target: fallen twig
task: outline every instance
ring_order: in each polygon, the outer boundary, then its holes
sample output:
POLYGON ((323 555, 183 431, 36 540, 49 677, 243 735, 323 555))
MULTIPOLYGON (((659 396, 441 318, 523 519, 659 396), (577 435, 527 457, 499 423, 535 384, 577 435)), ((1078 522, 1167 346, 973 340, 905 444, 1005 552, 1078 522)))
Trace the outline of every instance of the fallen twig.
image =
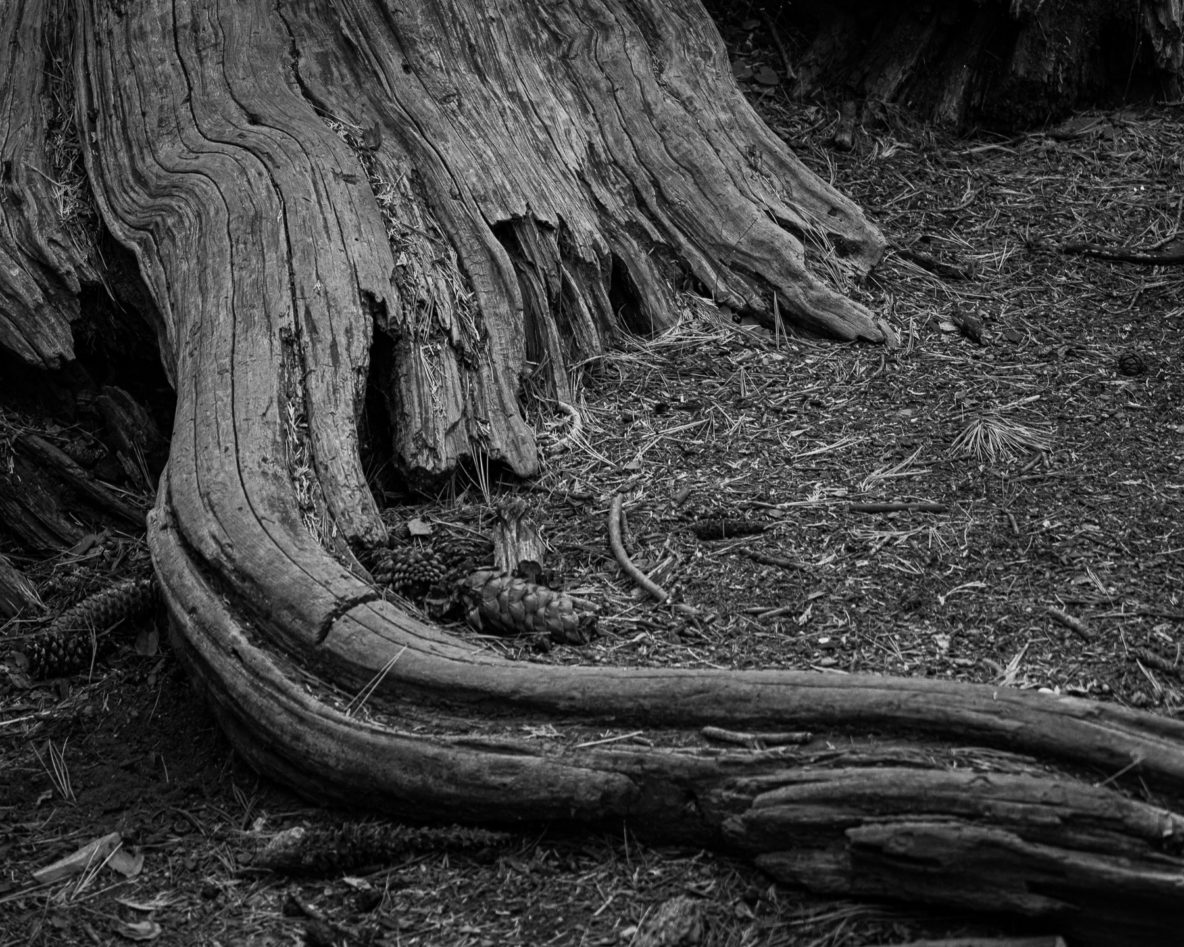
POLYGON ((625 572, 643 589, 652 597, 660 603, 664 603, 669 597, 669 593, 652 580, 631 561, 624 548, 621 535, 621 522, 623 507, 623 497, 617 493, 611 500, 608 522, 609 541, 615 558, 625 572))
POLYGON ((931 254, 905 247, 896 247, 896 252, 901 258, 907 260, 940 277, 962 281, 974 280, 974 271, 964 267, 939 260, 931 254))
POLYGON ((1065 254, 1082 255, 1103 260, 1155 266, 1184 264, 1184 250, 1175 250, 1159 253, 1149 253, 1137 251, 1126 247, 1102 247, 1081 243, 1074 243, 1061 246, 1061 252, 1065 254))
POLYGON ((1048 614, 1058 622, 1076 633, 1086 640, 1091 640, 1093 636, 1091 631, 1082 621, 1069 615, 1062 610, 1051 605, 1048 609, 1048 614))
POLYGON ((791 80, 796 79, 796 75, 788 49, 783 41, 775 21, 766 11, 762 17, 772 39, 779 53, 787 78, 791 80))
POLYGON ((1147 649, 1139 648, 1132 648, 1129 655, 1144 665, 1172 675, 1178 679, 1184 678, 1184 667, 1147 649))
POLYGON ((932 502, 890 502, 870 503, 853 503, 848 506, 849 512, 862 513, 920 512, 945 513, 948 508, 943 504, 932 502))

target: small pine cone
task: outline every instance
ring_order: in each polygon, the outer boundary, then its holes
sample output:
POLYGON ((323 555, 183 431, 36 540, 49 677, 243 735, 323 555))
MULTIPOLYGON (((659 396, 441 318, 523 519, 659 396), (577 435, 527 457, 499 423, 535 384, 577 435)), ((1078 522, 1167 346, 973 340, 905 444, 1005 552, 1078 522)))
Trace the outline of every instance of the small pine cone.
POLYGON ((94 649, 89 635, 78 633, 67 635, 53 633, 39 635, 31 639, 24 650, 28 665, 29 676, 35 680, 69 675, 78 672, 89 665, 94 655, 94 649))
POLYGON ((1138 353, 1131 351, 1122 353, 1117 362, 1117 367, 1120 373, 1127 376, 1136 376, 1144 373, 1147 369, 1146 363, 1138 353))
POLYGON ((377 585, 390 586, 394 572, 394 563, 390 550, 380 550, 367 562, 362 562, 370 572, 374 582, 377 585))
POLYGON ((446 579, 447 570, 443 562, 435 552, 429 548, 421 546, 404 546, 391 550, 385 559, 382 571, 384 583, 399 593, 422 597, 431 587, 446 579))
POLYGON ((563 643, 586 643, 594 631, 595 617, 578 613, 573 602, 567 595, 504 573, 482 570, 469 575, 461 585, 468 607, 466 616, 468 623, 477 630, 506 635, 547 633, 552 640, 563 643))

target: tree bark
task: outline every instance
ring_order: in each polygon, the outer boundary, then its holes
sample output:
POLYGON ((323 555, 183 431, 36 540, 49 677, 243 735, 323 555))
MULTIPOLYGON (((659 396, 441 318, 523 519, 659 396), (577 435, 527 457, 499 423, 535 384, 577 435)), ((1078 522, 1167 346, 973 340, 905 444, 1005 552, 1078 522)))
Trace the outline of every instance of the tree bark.
POLYGON ((134 255, 159 317, 163 356, 178 393, 170 456, 148 533, 181 660, 201 682, 235 747, 261 771, 319 801, 370 806, 410 818, 497 822, 632 820, 656 836, 686 838, 750 854, 776 876, 831 892, 917 899, 1037 917, 1078 935, 1081 943, 1175 943, 1184 824, 1171 808, 1184 785, 1184 724, 1086 701, 938 682, 785 673, 543 667, 497 659, 403 613, 374 590, 352 553, 386 537, 359 461, 358 424, 368 379, 387 399, 395 454, 408 473, 442 473, 464 457, 492 458, 525 475, 537 469, 535 445, 518 400, 525 379, 565 396, 569 367, 627 332, 649 334, 670 324, 684 282, 730 307, 851 340, 886 341, 888 330, 844 292, 877 260, 885 241, 854 205, 806 170, 741 99, 716 32, 696 0, 588 0, 387 5, 377 0, 81 2, 74 37, 74 76, 86 168, 104 224, 134 255), (822 729, 846 750, 718 751, 698 732, 705 726, 822 729), (588 747, 593 729, 644 725, 654 747, 588 747), (519 725, 546 714, 558 736, 523 741, 519 725), (921 734, 915 746, 875 746, 866 733, 921 734), (1163 794, 1155 805, 1124 794, 1135 779, 1163 794), (814 277, 808 263, 826 259, 838 285, 814 277), (1115 906, 1105 894, 1127 887, 1138 894, 1115 906), (959 751, 949 739, 994 748, 959 751), (345 698, 372 684, 367 700, 345 698))
POLYGON ((781 24, 790 42, 783 45, 787 62, 777 63, 797 96, 836 95, 867 102, 875 112, 885 106, 902 109, 921 118, 958 127, 977 123, 1008 130, 1046 123, 1076 108, 1128 96, 1143 102, 1150 97, 1178 98, 1184 54, 1184 8, 1175 0, 1014 0, 1007 2, 960 0, 938 4, 915 0, 886 4, 869 4, 854 0, 808 0, 781 6, 781 24))
POLYGON ((0 63, 0 192, 0 346, 32 364, 51 369, 74 357, 71 323, 78 318, 80 283, 96 279, 87 257, 86 211, 77 192, 76 167, 79 145, 69 110, 63 107, 72 83, 71 66, 64 56, 63 32, 69 29, 56 5, 42 0, 20 0, 7 8, 0 24, 0 48, 6 53, 0 63))

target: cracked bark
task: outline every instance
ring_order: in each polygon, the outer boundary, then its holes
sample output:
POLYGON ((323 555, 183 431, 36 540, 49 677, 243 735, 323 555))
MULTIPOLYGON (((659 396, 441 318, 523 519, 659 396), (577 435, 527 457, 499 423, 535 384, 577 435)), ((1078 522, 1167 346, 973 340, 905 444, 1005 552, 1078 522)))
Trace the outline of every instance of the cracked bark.
POLYGON ((808 253, 829 255, 841 280, 854 279, 876 262, 885 242, 852 203, 809 173, 739 97, 714 27, 692 0, 388 4, 375 1, 81 3, 73 46, 86 167, 105 226, 133 253, 159 313, 163 355, 178 389, 171 453, 148 533, 181 658, 199 680, 236 747, 258 769, 319 801, 371 806, 408 817, 501 822, 630 820, 654 833, 747 852, 776 876, 831 892, 923 900, 1038 917, 1090 943, 1175 943, 1183 825, 1170 808, 1184 780, 1184 724, 1086 701, 940 682, 787 673, 540 667, 497 660, 381 601, 358 570, 349 549, 385 535, 359 462, 357 423, 368 378, 387 398, 396 457, 407 472, 440 473, 467 456, 496 458, 524 475, 536 469, 535 446, 518 401, 527 380, 561 397, 569 391, 568 368, 626 334, 666 327, 682 280, 730 306, 770 318, 775 308, 810 330, 875 342, 885 337, 871 314, 807 269, 808 253), (698 734, 701 726, 820 728, 841 750, 717 751, 698 734), (644 725, 654 747, 585 747, 590 730, 644 725), (524 741, 516 728, 545 714, 557 736, 524 741), (869 732, 917 734, 913 745, 875 744, 869 732), (1153 786, 1163 797, 1136 799, 1120 777, 1153 786), (363 708, 341 696, 382 678, 363 708), (1128 905, 1098 895, 1136 889, 1128 905))
POLYGON ((52 52, 62 48, 63 21, 55 6, 45 0, 21 0, 9 6, 0 22, 0 48, 6 52, 0 63, 0 345, 30 364, 51 369, 75 357, 71 325, 78 317, 80 283, 97 278, 88 259, 89 243, 66 206, 75 198, 61 175, 78 146, 66 130, 52 127, 70 121, 57 100, 61 84, 70 82, 70 65, 52 52), (62 146, 56 154, 50 145, 55 140, 62 146))

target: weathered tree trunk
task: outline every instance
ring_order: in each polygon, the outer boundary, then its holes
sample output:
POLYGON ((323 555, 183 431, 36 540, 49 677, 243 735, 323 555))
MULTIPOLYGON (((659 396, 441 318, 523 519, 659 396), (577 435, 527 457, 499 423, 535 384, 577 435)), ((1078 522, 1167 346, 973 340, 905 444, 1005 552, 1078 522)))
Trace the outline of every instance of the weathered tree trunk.
POLYGON ((64 26, 57 4, 41 0, 23 0, 6 6, 0 22, 0 120, 0 220, 0 347, 37 366, 54 367, 74 356, 71 322, 78 318, 80 282, 96 279, 87 254, 88 244, 73 183, 65 178, 80 149, 68 109, 73 69, 65 57, 64 26))
POLYGON ((781 5, 778 21, 784 34, 775 68, 786 73, 791 88, 799 95, 841 95, 878 106, 900 106, 917 116, 957 126, 976 123, 1011 129, 1060 118, 1072 107, 1129 96, 1143 101, 1150 95, 1178 99, 1184 54, 1184 7, 1176 0, 955 0, 942 3, 908 0, 888 4, 843 0, 809 0, 781 5))
MULTIPOLYGON (((359 461, 357 425, 367 379, 386 395, 397 457, 407 472, 442 472, 466 455, 487 455, 526 475, 536 468, 535 446, 517 399, 528 373, 563 397, 568 367, 627 332, 648 333, 667 326, 680 279, 730 306, 844 338, 885 341, 888 330, 806 266, 812 254, 838 261, 839 279, 853 278, 875 262, 885 242, 855 206, 807 171, 740 98, 718 36, 696 0, 497 0, 390 5, 374 0, 184 0, 111 3, 81 0, 74 39, 74 72, 86 167, 106 227, 133 252, 154 302, 177 403, 171 453, 148 534, 182 660, 201 681, 234 745, 260 770, 315 799, 371 806, 412 818, 503 822, 632 819, 656 836, 690 838, 752 854, 776 876, 831 892, 932 901, 1038 917, 1092 944, 1177 942, 1184 823, 1170 808, 1184 790, 1184 724, 1086 701, 939 682, 782 673, 543 667, 497 659, 404 614, 374 591, 350 552, 385 536, 359 461), (843 751, 712 750, 698 731, 705 726, 825 729, 843 751), (644 724, 653 748, 586 746, 590 732, 644 724), (558 736, 525 741, 519 725, 546 714, 558 736), (1156 806, 1123 794, 1133 778, 1162 793, 1156 806), (914 745, 871 744, 864 734, 914 733, 914 745), (363 706, 340 696, 376 684, 363 706)), ((6 51, 36 59, 41 44, 20 42, 6 51)))

